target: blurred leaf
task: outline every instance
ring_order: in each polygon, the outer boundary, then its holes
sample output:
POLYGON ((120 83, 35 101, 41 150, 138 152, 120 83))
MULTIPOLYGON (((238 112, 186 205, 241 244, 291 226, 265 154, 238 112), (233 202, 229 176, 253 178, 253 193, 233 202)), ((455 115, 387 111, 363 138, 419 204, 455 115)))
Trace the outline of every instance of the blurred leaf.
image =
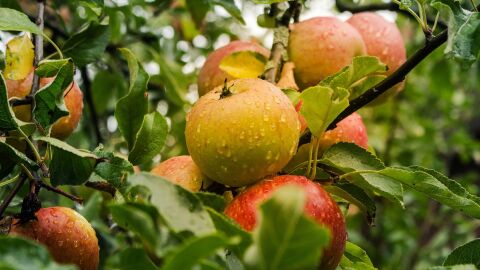
POLYGON ((187 9, 188 9, 196 25, 198 26, 202 23, 205 16, 211 6, 209 0, 186 0, 187 9))
POLYGON ((0 30, 7 31, 24 31, 33 33, 38 34, 42 34, 41 30, 32 22, 30 20, 27 15, 23 14, 23 13, 13 9, 7 8, 0 8, 0 30))
POLYGON ((134 172, 132 164, 127 160, 111 152, 99 150, 94 151, 94 153, 97 157, 101 159, 99 163, 95 167, 95 174, 96 174, 111 184, 116 188, 119 189, 123 187, 127 184, 127 179, 128 175, 134 172))
POLYGON ((61 185, 78 185, 82 184, 88 180, 95 167, 98 157, 92 153, 84 150, 79 150, 60 140, 50 137, 41 137, 37 139, 46 142, 51 145, 52 153, 52 158, 49 165, 51 181, 54 186, 61 185))
POLYGON ((0 6, 5 8, 9 8, 17 10, 21 12, 22 10, 22 9, 18 1, 19 0, 0 0, 0 6))
POLYGON ((114 72, 101 70, 97 73, 94 78, 91 85, 91 90, 96 110, 101 115, 106 114, 108 109, 115 108, 117 98, 123 97, 127 91, 127 85, 125 80, 118 80, 122 75, 114 72))
POLYGON ((445 50, 445 53, 465 63, 467 66, 472 64, 479 57, 480 47, 480 12, 472 12, 461 7, 461 2, 453 0, 432 0, 431 5, 440 11, 447 10, 449 14, 448 33, 448 37, 447 46, 445 50))
POLYGON ((168 100, 178 106, 182 106, 186 103, 184 96, 187 86, 181 84, 183 75, 181 69, 175 64, 170 62, 161 55, 157 53, 154 53, 155 60, 156 60, 160 67, 160 74, 162 78, 165 85, 165 92, 168 100))
POLYGON ((242 229, 235 223, 224 215, 210 208, 206 208, 215 225, 217 231, 222 232, 226 235, 233 237, 238 237, 240 240, 238 244, 234 246, 232 246, 232 250, 236 253, 237 256, 242 256, 247 249, 253 242, 251 234, 247 232, 242 229))
POLYGON ((85 204, 78 211, 84 218, 90 222, 91 222, 95 219, 99 218, 102 210, 103 204, 102 205, 103 199, 102 194, 98 191, 94 191, 93 193, 85 204))
POLYGON ((286 2, 289 0, 252 0, 254 3, 259 4, 268 4, 277 3, 286 2))
POLYGON ((475 265, 471 264, 465 264, 467 265, 462 265, 444 266, 437 266, 428 268, 427 270, 477 270, 477 266, 476 268, 475 265))
POLYGON ((67 57, 71 57, 76 65, 81 67, 93 62, 98 61, 103 54, 110 38, 110 29, 108 25, 103 25, 92 22, 88 26, 88 27, 77 33, 67 40, 63 46, 62 51, 67 57))
POLYGON ((24 35, 16 37, 12 39, 7 43, 6 48, 6 66, 4 71, 4 75, 6 79, 15 80, 21 80, 27 77, 33 69, 34 53, 33 49, 34 47, 29 37, 25 33, 24 35))
POLYGON ((344 254, 340 263, 341 268, 347 270, 355 270, 359 269, 366 270, 373 270, 377 269, 373 265, 370 259, 365 251, 360 247, 352 243, 347 241, 346 243, 345 250, 344 254))
POLYGON ((220 63, 219 68, 228 74, 234 77, 239 78, 256 78, 262 74, 264 70, 267 59, 265 56, 257 52, 251 51, 241 51, 230 54, 222 59, 220 63))
POLYGON ((315 86, 306 89, 301 93, 300 98, 303 102, 300 111, 305 120, 307 121, 308 127, 314 136, 320 137, 325 131, 331 122, 349 105, 348 98, 349 92, 345 89, 337 88, 336 92, 332 88, 323 86, 315 86))
POLYGON ((213 254, 217 251, 230 245, 234 243, 231 239, 229 239, 222 235, 215 233, 217 234, 212 234, 194 238, 188 241, 179 247, 170 255, 166 257, 164 265, 161 269, 164 270, 193 269, 194 266, 200 263, 202 259, 206 258, 213 254))
POLYGON ((462 264, 472 264, 476 266, 476 267, 480 267, 480 239, 476 239, 474 240, 454 249, 450 255, 448 256, 443 264, 445 266, 450 266, 462 264))
POLYGON ((60 68, 53 82, 43 87, 37 92, 36 92, 34 97, 35 101, 35 105, 33 111, 34 118, 38 124, 45 129, 50 126, 62 117, 69 114, 64 102, 64 92, 68 91, 68 87, 73 87, 72 80, 73 82, 74 68, 73 62, 68 61, 60 68))
POLYGON ((11 236, 0 236, 0 269, 11 270, 28 270, 32 269, 53 270, 72 270, 77 269, 74 265, 59 265, 52 259, 46 247, 27 239, 11 236))
POLYGON ((31 168, 38 168, 37 164, 22 153, 17 150, 11 146, 0 140, 0 179, 6 177, 13 169, 17 165, 21 163, 31 168))
POLYGON ((314 269, 320 262, 322 250, 329 244, 329 231, 314 221, 304 215, 304 211, 306 200, 305 192, 297 187, 289 186, 282 188, 275 192, 271 198, 260 206, 261 211, 260 216, 260 222, 253 233, 254 243, 247 251, 245 260, 251 269, 314 269))
POLYGON ((241 24, 245 25, 245 22, 239 9, 235 4, 234 0, 211 0, 211 1, 213 5, 217 5, 222 7, 233 17, 238 20, 241 24))
POLYGON ((41 77, 52 77, 56 75, 61 69, 64 66, 70 62, 70 59, 57 59, 53 60, 47 59, 43 59, 45 60, 40 61, 39 66, 35 69, 35 73, 41 77))
POLYGON ((122 134, 127 142, 129 149, 133 149, 137 134, 142 124, 144 117, 148 110, 147 92, 146 94, 149 77, 139 62, 130 50, 124 48, 119 50, 127 60, 130 73, 130 82, 129 93, 118 101, 116 106, 115 113, 119 128, 122 134))
POLYGON ((130 162, 134 165, 142 164, 152 160, 152 158, 160 153, 165 143, 166 138, 168 131, 168 126, 166 120, 159 112, 156 111, 146 115, 145 114, 141 127, 136 136, 135 143, 130 152, 128 157, 130 162))
MULTIPOLYGON (((334 145, 326 151, 319 162, 335 168, 345 173, 354 171, 369 170, 377 171, 385 168, 384 164, 375 156, 371 153, 360 147, 351 143, 339 143, 334 145)), ((351 182, 351 183, 360 187, 364 190, 377 192, 381 195, 395 203, 397 203, 403 208, 403 189, 400 183, 388 177, 378 174, 360 174, 353 175, 347 179, 351 182)))
POLYGON ((150 270, 154 270, 158 268, 153 263, 144 249, 140 248, 127 247, 127 248, 114 254, 112 257, 108 258, 109 262, 113 261, 108 269, 127 270, 135 269, 150 270))
POLYGON ((209 215, 199 199, 192 193, 175 184, 156 176, 146 173, 132 175, 127 179, 132 186, 146 186, 151 192, 151 203, 157 208, 162 219, 171 230, 178 233, 185 231, 189 231, 196 235, 203 235, 211 233, 215 231, 214 225, 209 215))
POLYGON ((15 130, 18 128, 18 124, 13 112, 9 104, 7 91, 5 81, 3 76, 4 75, 0 73, 0 131, 5 131, 3 132, 15 130))
POLYGON ((209 207, 213 209, 218 212, 223 212, 226 206, 226 202, 224 197, 216 194, 215 193, 205 192, 196 192, 195 194, 202 202, 204 206, 209 207))
POLYGON ((102 9, 104 5, 103 0, 82 0, 78 2, 81 4, 79 5, 81 5, 91 10, 91 11, 95 13, 95 15, 100 16, 102 13, 102 9))

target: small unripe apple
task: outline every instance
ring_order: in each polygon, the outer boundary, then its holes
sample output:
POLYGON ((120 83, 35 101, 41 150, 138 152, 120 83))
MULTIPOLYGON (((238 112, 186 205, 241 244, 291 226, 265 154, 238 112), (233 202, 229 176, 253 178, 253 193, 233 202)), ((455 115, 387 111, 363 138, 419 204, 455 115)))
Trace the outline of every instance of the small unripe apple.
POLYGON ((173 157, 162 162, 156 166, 150 172, 172 182, 181 186, 190 191, 195 192, 199 191, 204 183, 208 181, 206 177, 200 170, 194 162, 190 156, 185 155, 181 156, 173 157))
POLYGON ((290 59, 295 65, 295 74, 296 80, 301 89, 303 89, 316 84, 327 77, 334 74, 352 62, 353 57, 366 54, 365 45, 359 32, 349 24, 332 17, 316 17, 311 19, 307 20, 291 25, 291 30, 288 50, 290 59))
POLYGON ((217 88, 201 97, 188 113, 185 133, 187 146, 192 159, 206 176, 215 181, 225 185, 237 187, 248 185, 277 172, 285 166, 293 155, 298 144, 300 124, 294 106, 286 95, 274 85, 266 81, 258 79, 237 79, 217 88))
POLYGON ((252 51, 257 52, 267 57, 269 56, 269 51, 265 48, 258 44, 254 42, 248 41, 233 41, 223 47, 219 48, 211 53, 207 58, 206 61, 200 71, 198 78, 198 90, 199 96, 201 96, 212 90, 216 87, 223 84, 225 80, 229 80, 237 79, 221 70, 219 67, 222 59, 236 52, 245 51, 252 51))
POLYGON ((324 251, 319 270, 332 270, 336 268, 343 254, 347 237, 344 218, 337 204, 323 188, 320 184, 313 182, 302 176, 284 175, 266 179, 248 188, 238 195, 225 209, 225 214, 236 221, 241 227, 248 231, 252 231, 257 224, 259 209, 259 205, 270 197, 273 192, 284 186, 291 185, 295 185, 300 187, 305 191, 306 195, 305 214, 311 217, 318 223, 330 230, 331 238, 330 244, 324 251))
MULTIPOLYGON (((379 15, 372 12, 361 12, 354 15, 346 21, 355 28, 361 35, 366 46, 367 54, 373 56, 377 57, 388 66, 388 70, 386 74, 389 75, 398 69, 398 67, 406 61, 406 51, 403 38, 396 24, 389 22, 379 15)), ((393 87, 383 94, 372 103, 376 104, 387 100, 390 96, 394 95, 403 90, 404 84, 403 82, 393 87)))
POLYGON ((50 207, 41 209, 35 214, 37 219, 30 221, 25 224, 18 224, 18 220, 14 220, 10 230, 10 234, 20 235, 37 241, 46 246, 56 262, 63 263, 69 263, 77 265, 82 270, 94 270, 98 269, 99 259, 99 251, 98 240, 94 230, 85 218, 72 209, 63 207, 50 207))
MULTIPOLYGON (((64 90, 64 100, 66 107, 70 114, 57 120, 52 126, 51 135, 56 138, 63 139, 67 138, 76 128, 80 121, 83 110, 83 94, 77 83, 75 81, 64 90)), ((6 80, 7 90, 9 98, 15 97, 24 98, 30 94, 33 78, 33 70, 25 79, 19 80, 6 80)), ((32 120, 31 109, 30 105, 15 106, 13 110, 17 118, 27 122, 32 120)), ((52 82, 55 78, 40 78, 40 87, 43 87, 52 82)))

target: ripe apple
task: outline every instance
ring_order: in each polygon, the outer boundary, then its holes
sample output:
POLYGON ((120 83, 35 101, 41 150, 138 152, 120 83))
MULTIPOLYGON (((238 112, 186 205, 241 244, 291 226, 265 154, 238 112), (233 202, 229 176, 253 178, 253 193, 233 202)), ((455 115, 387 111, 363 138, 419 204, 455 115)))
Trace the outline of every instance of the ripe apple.
POLYGON ((286 95, 274 85, 266 81, 258 79, 237 79, 217 88, 201 97, 188 113, 185 133, 187 146, 193 160, 204 174, 211 179, 225 185, 237 187, 248 185, 277 172, 285 166, 293 155, 298 143, 300 126, 297 114, 293 105, 286 95))
MULTIPOLYGON (((51 135, 56 138, 61 139, 67 138, 75 129, 80 121, 83 110, 83 94, 77 83, 74 82, 64 90, 64 100, 66 107, 70 114, 59 119, 57 121, 52 127, 51 135)), ((7 90, 9 98, 16 97, 23 98, 30 94, 33 77, 33 70, 25 79, 19 80, 6 80, 7 90)), ((31 105, 21 105, 13 108, 16 117, 23 121, 32 121, 31 110, 31 105)), ((43 87, 52 82, 55 78, 40 78, 40 87, 43 87)))
POLYGON ((248 188, 238 195, 225 209, 225 214, 236 221, 241 227, 248 231, 252 231, 256 227, 258 216, 258 206, 269 198, 275 190, 287 185, 297 185, 306 191, 306 198, 305 213, 314 219, 315 221, 329 229, 331 234, 331 242, 328 248, 324 250, 319 270, 332 270, 336 268, 343 254, 347 237, 344 218, 339 208, 335 202, 320 184, 313 182, 302 176, 284 175, 266 179, 248 188))
POLYGON ((36 214, 37 220, 33 220, 25 224, 17 224, 18 220, 13 221, 10 233, 26 237, 37 241, 46 246, 54 259, 60 263, 71 263, 76 265, 82 270, 97 270, 99 262, 99 250, 98 241, 94 230, 85 218, 72 209, 63 207, 50 207, 40 209, 36 214))
POLYGON ((307 20, 291 25, 291 31, 289 39, 289 46, 288 50, 290 59, 295 65, 295 75, 297 82, 302 89, 315 85, 325 78, 336 73, 344 67, 352 62, 353 57, 366 54, 366 48, 361 36, 355 28, 348 24, 332 17, 317 17, 307 20))
MULTIPOLYGON (((372 12, 362 12, 353 15, 347 22, 355 28, 359 32, 363 39, 366 46, 367 54, 373 56, 377 57, 389 67, 387 75, 389 75, 398 69, 398 67, 406 61, 406 51, 403 38, 396 24, 389 22, 379 15, 372 12)), ((389 97, 394 95, 403 90, 404 84, 403 82, 393 87, 383 94, 372 103, 376 104, 386 101, 389 97)))
POLYGON ((200 71, 198 78, 198 88, 199 96, 202 96, 216 87, 223 84, 226 78, 229 81, 237 78, 235 78, 220 69, 219 66, 223 58, 233 53, 241 51, 252 51, 257 52, 267 57, 269 56, 269 51, 265 48, 258 44, 254 42, 248 41, 233 41, 225 46, 218 49, 211 53, 207 58, 205 63, 200 71))
POLYGON ((181 156, 173 157, 160 163, 151 170, 151 173, 160 176, 193 192, 199 191, 204 183, 208 181, 206 177, 200 170, 196 164, 192 160, 191 156, 183 155, 185 156, 181 156))

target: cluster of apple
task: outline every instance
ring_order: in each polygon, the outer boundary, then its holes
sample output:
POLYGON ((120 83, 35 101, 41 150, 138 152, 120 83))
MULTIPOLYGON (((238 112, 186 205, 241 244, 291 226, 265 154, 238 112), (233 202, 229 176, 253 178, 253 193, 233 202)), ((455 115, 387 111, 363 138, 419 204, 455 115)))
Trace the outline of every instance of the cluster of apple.
MULTIPOLYGON (((188 114, 185 135, 190 156, 173 157, 157 165, 151 172, 193 191, 199 191, 212 181, 228 186, 241 188, 241 192, 227 206, 225 213, 248 231, 253 230, 257 223, 258 205, 269 197, 278 188, 287 185, 297 185, 305 190, 307 198, 305 213, 331 230, 331 243, 324 253, 319 269, 335 269, 342 256, 347 238, 344 218, 338 206, 321 185, 302 176, 285 174, 285 168, 306 160, 308 149, 297 149, 299 138, 307 126, 298 111, 302 104, 293 104, 283 91, 280 83, 276 85, 257 78, 236 78, 219 67, 222 59, 236 52, 253 51, 269 58, 269 51, 256 43, 252 42, 234 41, 210 54, 200 72, 198 80, 199 99, 188 114)), ((387 74, 394 72, 407 58, 402 37, 396 25, 373 13, 358 13, 345 22, 333 17, 318 17, 291 25, 288 50, 289 57, 294 66, 295 85, 301 90, 317 84, 323 79, 334 74, 351 63, 354 56, 365 55, 376 56, 389 67, 387 74)), ((368 139, 365 126, 359 114, 354 113, 339 123, 335 129, 326 132, 321 139, 320 149, 324 150, 335 143, 342 141, 354 143, 364 148, 368 148, 368 139)), ((382 101, 402 89, 403 85, 399 84, 380 97, 382 101)))

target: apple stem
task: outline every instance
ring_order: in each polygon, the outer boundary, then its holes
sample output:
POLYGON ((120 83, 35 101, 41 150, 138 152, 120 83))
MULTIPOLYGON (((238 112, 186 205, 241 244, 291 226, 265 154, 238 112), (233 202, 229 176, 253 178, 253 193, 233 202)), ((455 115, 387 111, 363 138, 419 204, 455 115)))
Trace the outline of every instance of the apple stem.
POLYGON ((233 84, 230 86, 227 85, 227 78, 226 80, 225 78, 224 83, 222 90, 222 93, 220 95, 220 99, 225 98, 232 95, 232 91, 231 93, 230 89, 233 85, 233 84))

